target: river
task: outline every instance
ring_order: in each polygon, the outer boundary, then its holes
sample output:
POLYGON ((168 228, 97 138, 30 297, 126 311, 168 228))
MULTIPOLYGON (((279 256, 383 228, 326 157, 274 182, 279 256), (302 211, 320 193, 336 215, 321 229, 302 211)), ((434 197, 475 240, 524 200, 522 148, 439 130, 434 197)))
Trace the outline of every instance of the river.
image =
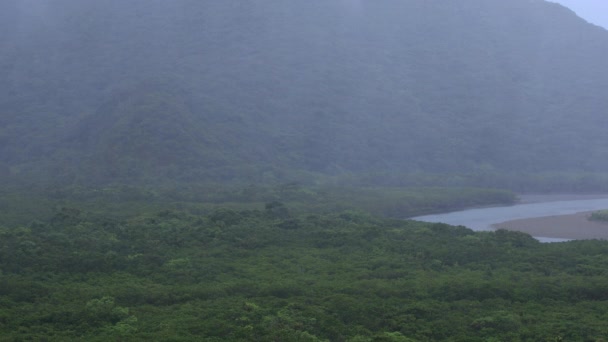
MULTIPOLYGON (((461 225, 477 231, 495 230, 492 225, 507 221, 522 219, 526 219, 562 215, 566 215, 597 210, 608 209, 608 195, 579 196, 573 195, 524 195, 520 197, 520 203, 508 206, 481 208, 438 214, 421 216, 412 218, 414 220, 429 222, 440 222, 452 225, 461 225)), ((534 236, 541 242, 555 242, 568 241, 569 239, 554 238, 538 236, 534 236)))

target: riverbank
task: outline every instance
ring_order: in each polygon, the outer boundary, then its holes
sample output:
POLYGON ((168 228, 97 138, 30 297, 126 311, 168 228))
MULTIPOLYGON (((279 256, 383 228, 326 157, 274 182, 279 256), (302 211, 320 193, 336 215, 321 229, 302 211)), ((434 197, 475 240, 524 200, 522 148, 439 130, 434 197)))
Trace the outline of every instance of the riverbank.
POLYGON ((463 211, 416 217, 412 219, 427 222, 440 222, 455 225, 461 225, 477 231, 495 230, 500 228, 525 232, 537 237, 541 242, 551 242, 575 239, 608 239, 608 224, 587 221, 587 217, 592 211, 608 209, 608 194, 596 194, 582 195, 560 194, 542 195, 527 194, 519 196, 519 203, 511 206, 477 209, 471 209, 463 211))
POLYGON ((491 225, 495 229, 504 229, 524 232, 533 236, 554 238, 567 239, 608 239, 608 223, 587 220, 592 211, 586 211, 573 214, 563 215, 557 215, 541 217, 512 220, 491 225))

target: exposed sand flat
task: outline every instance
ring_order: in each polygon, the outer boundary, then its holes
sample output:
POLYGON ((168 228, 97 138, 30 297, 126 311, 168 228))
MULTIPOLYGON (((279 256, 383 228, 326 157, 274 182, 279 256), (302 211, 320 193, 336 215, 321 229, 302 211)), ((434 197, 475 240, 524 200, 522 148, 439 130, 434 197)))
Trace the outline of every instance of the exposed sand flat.
POLYGON ((519 204, 536 203, 549 202, 562 201, 585 200, 597 199, 608 198, 608 194, 526 194, 517 196, 520 198, 519 204))
POLYGON ((503 229, 526 232, 533 236, 544 237, 570 239, 608 239, 608 223, 593 221, 588 221, 591 211, 567 215, 550 216, 526 219, 521 219, 508 221, 491 225, 495 229, 503 229))

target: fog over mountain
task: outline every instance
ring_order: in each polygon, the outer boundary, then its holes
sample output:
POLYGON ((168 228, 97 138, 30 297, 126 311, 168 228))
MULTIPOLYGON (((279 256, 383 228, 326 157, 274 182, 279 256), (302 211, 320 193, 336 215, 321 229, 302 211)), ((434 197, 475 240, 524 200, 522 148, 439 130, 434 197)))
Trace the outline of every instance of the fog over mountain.
POLYGON ((600 26, 604 28, 608 28, 608 3, 602 0, 551 0, 551 2, 559 3, 571 9, 581 17, 593 24, 600 26))
POLYGON ((9 177, 68 183, 91 182, 179 180, 284 180, 298 174, 418 173, 422 172, 463 174, 482 169, 503 173, 524 172, 605 172, 608 168, 608 114, 608 67, 608 31, 587 23, 563 6, 539 0, 396 1, 320 1, 227 1, 71 0, 39 1, 5 0, 0 5, 0 44, 0 173, 9 177))

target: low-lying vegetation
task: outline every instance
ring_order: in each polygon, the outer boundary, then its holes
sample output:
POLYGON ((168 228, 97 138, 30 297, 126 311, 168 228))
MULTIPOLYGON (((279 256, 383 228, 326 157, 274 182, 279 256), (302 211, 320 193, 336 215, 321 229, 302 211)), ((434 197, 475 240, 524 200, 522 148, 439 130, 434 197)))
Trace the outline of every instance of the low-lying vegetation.
POLYGON ((386 217, 404 218, 433 213, 457 210, 475 206, 506 205, 514 203, 517 199, 514 193, 504 190, 476 188, 426 188, 414 187, 402 188, 327 186, 306 186, 295 183, 287 183, 273 186, 261 186, 253 185, 243 186, 219 184, 194 184, 166 187, 139 187, 122 185, 102 187, 62 187, 0 188, 0 223, 9 225, 26 224, 35 219, 44 221, 50 219, 54 210, 64 207, 71 207, 116 218, 125 218, 144 213, 169 209, 179 210, 196 214, 206 214, 219 208, 227 208, 235 210, 244 210, 263 209, 266 203, 281 202, 288 206, 292 212, 300 214, 309 213, 319 214, 351 210, 359 210, 386 217))
POLYGON ((596 340, 608 335, 608 272, 608 242, 583 241, 555 244, 541 244, 527 234, 504 231, 477 233, 463 227, 379 218, 355 211, 323 214, 297 214, 280 202, 270 202, 260 210, 218 209, 201 216, 174 210, 147 212, 122 219, 68 208, 59 209, 48 222, 0 228, 0 334, 3 340, 94 341, 122 340, 137 341, 424 341, 436 340, 461 341, 507 340, 512 341, 596 340))
POLYGON ((590 220, 595 221, 608 222, 608 210, 600 210, 592 213, 591 214, 589 217, 590 220))

